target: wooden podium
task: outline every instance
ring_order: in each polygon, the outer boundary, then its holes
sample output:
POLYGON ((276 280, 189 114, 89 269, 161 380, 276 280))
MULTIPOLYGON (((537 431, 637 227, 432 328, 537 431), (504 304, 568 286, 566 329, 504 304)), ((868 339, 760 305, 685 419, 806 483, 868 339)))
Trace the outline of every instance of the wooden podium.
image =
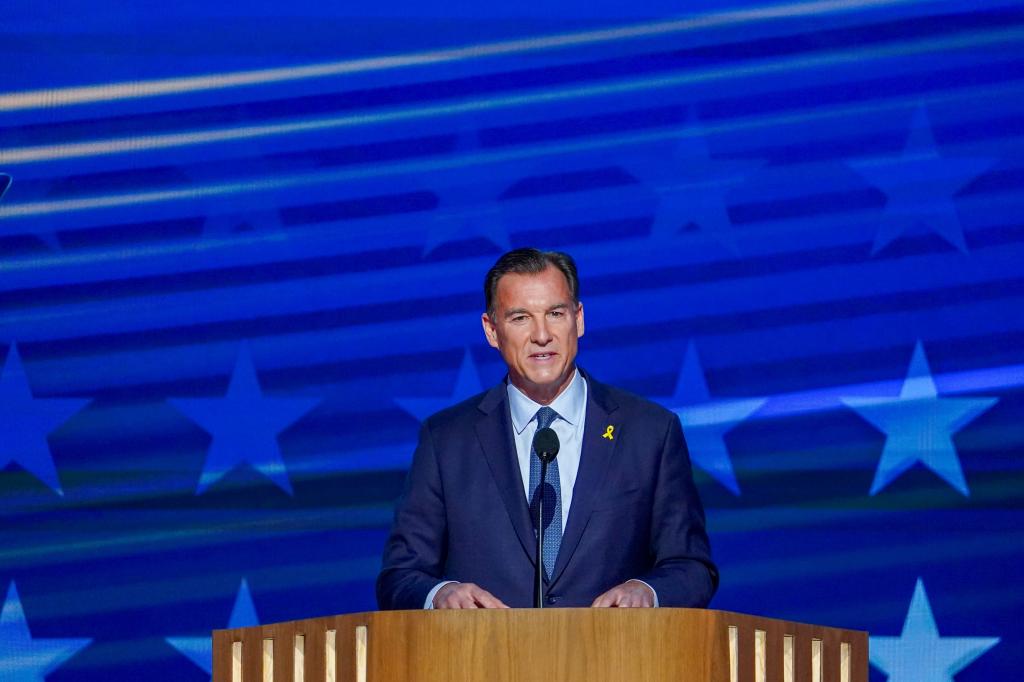
POLYGON ((532 680, 547 682, 868 682, 868 633, 711 610, 692 609, 542 609, 372 612, 311 619, 213 632, 213 682, 513 682, 532 680))

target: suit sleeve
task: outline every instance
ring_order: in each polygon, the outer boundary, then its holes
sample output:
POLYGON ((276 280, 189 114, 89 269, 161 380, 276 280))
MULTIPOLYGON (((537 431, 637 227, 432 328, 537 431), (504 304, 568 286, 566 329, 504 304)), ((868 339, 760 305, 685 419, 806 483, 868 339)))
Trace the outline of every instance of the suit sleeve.
POLYGON ((706 607, 718 586, 718 571, 711 559, 709 542, 705 526, 704 511, 693 478, 690 460, 678 417, 674 415, 669 419, 660 457, 655 496, 653 506, 650 545, 653 563, 650 572, 639 577, 656 591, 660 607, 706 607))
POLYGON ((396 506, 394 523, 384 551, 382 569, 377 580, 376 589, 378 604, 381 609, 423 609, 427 594, 442 580, 447 548, 447 532, 443 488, 435 449, 431 440, 428 420, 421 429, 418 443, 402 494, 396 506))

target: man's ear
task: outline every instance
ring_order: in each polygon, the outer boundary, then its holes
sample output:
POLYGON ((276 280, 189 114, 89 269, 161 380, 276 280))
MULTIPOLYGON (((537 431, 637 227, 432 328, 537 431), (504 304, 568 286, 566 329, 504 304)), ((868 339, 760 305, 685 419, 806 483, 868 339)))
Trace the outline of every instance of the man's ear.
POLYGON ((581 302, 577 304, 576 318, 577 328, 577 337, 583 337, 585 327, 584 320, 583 304, 581 302))
POLYGON ((481 317, 481 321, 485 336, 490 346, 494 348, 498 348, 497 335, 497 331, 493 322, 487 312, 484 312, 481 317))

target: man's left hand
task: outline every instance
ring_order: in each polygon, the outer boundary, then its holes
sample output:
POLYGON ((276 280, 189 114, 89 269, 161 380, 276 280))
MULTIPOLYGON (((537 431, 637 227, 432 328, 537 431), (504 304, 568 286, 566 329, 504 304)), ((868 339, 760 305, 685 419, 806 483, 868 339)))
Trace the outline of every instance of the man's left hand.
POLYGON ((629 580, 610 589, 596 598, 591 606, 596 607, 654 607, 654 593, 651 587, 638 580, 629 580))

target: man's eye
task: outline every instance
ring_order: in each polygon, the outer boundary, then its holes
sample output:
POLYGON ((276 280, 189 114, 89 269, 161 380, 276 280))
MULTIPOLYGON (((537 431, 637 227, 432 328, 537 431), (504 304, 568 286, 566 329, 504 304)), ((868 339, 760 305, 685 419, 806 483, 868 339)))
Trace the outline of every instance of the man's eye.
POLYGON ((551 310, 550 315, 557 318, 564 316, 564 311, 552 311, 551 310))
POLYGON ((512 318, 512 322, 516 323, 520 323, 526 320, 526 316, 522 315, 519 315, 512 318))

